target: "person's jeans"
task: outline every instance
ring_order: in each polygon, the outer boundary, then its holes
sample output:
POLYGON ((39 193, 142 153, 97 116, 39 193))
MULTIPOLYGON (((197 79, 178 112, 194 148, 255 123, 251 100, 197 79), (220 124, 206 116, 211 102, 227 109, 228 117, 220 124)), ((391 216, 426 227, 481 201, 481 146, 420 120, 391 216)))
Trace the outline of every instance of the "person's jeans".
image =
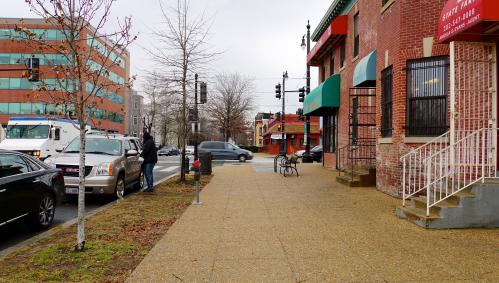
POLYGON ((154 163, 145 163, 144 166, 144 172, 147 185, 147 190, 153 190, 153 169, 155 165, 154 163))

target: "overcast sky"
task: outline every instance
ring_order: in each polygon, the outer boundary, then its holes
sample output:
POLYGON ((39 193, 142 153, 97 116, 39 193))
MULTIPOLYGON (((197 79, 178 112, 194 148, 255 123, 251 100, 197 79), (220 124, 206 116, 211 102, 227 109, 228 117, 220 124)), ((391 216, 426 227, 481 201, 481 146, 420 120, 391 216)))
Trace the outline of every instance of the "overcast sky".
MULTIPOLYGON (((311 20, 312 32, 331 4, 331 0, 316 0, 310 1, 298 0, 189 0, 194 15, 203 11, 214 20, 211 30, 210 45, 216 50, 225 51, 211 67, 214 72, 237 72, 255 80, 255 111, 281 111, 281 102, 274 97, 274 86, 282 80, 282 72, 287 70, 290 78, 287 82, 287 89, 296 89, 305 85, 305 64, 306 52, 300 48, 301 38, 306 32, 307 19, 311 20)), ((164 22, 159 8, 158 0, 117 0, 112 13, 113 18, 121 18, 132 15, 133 32, 139 34, 138 40, 132 44, 129 49, 131 56, 131 74, 137 75, 137 80, 133 87, 141 91, 144 82, 141 75, 155 66, 143 47, 155 44, 151 29, 161 27, 164 22)), ((3 7, 0 11, 0 17, 35 17, 24 0, 1 0, 3 7)), ((299 105, 297 93, 288 94, 286 113, 294 113, 299 105)), ((312 88, 317 85, 317 69, 312 67, 312 88)), ((177 0, 160 0, 167 5, 175 5, 177 0)), ((113 31, 113 21, 105 29, 109 31, 113 31)), ((200 74, 201 81, 204 74, 200 74)))

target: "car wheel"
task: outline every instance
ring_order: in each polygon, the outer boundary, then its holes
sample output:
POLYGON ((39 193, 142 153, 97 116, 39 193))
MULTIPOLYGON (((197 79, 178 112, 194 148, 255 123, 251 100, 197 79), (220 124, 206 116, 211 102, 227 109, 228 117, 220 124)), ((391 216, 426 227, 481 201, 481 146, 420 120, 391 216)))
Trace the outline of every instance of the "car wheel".
POLYGON ((33 212, 30 217, 30 223, 32 227, 38 230, 45 229, 49 227, 52 222, 54 218, 56 205, 54 196, 49 193, 44 193, 37 203, 37 206, 33 212))
POLYGON ((140 170, 139 176, 137 181, 136 184, 136 189, 141 190, 143 188, 144 188, 145 181, 145 177, 144 172, 143 170, 140 170))
POLYGON ((124 177, 121 175, 120 174, 116 183, 115 193, 117 198, 121 199, 124 197, 125 191, 125 184, 124 177))
POLYGON ((246 158, 247 159, 245 155, 243 155, 243 154, 238 157, 239 162, 246 162, 246 158))

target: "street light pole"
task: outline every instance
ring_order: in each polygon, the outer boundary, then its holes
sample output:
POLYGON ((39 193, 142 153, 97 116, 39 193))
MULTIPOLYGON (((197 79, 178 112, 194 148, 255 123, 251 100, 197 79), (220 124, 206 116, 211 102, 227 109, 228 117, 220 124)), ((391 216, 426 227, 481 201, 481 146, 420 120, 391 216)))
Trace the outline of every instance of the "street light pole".
MULTIPOLYGON (((310 157, 310 116, 306 114, 305 119, 305 140, 304 138, 305 146, 305 153, 303 154, 302 161, 304 163, 308 163, 313 162, 310 157)), ((310 65, 307 59, 306 70, 306 94, 307 96, 310 92, 310 81, 311 77, 310 72, 310 65)), ((311 28, 309 21, 307 23, 307 32, 306 36, 307 36, 306 46, 307 54, 307 58, 310 51, 310 26, 311 28)))
POLYGON ((198 75, 196 72, 195 77, 195 106, 194 113, 195 111, 194 124, 194 136, 195 134, 194 141, 194 160, 198 160, 198 124, 199 120, 198 109, 198 75))
POLYGON ((285 137, 285 82, 288 77, 288 74, 286 70, 283 74, 282 93, 282 106, 281 125, 281 155, 286 155, 287 153, 287 141, 285 137))

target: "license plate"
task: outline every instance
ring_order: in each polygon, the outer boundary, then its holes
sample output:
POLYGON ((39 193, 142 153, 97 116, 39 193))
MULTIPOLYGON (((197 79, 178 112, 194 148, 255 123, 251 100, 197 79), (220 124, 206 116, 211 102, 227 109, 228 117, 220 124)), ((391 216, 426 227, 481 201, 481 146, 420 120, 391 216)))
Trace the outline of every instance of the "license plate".
POLYGON ((69 187, 65 188, 66 195, 67 194, 78 194, 79 189, 76 187, 69 187))

